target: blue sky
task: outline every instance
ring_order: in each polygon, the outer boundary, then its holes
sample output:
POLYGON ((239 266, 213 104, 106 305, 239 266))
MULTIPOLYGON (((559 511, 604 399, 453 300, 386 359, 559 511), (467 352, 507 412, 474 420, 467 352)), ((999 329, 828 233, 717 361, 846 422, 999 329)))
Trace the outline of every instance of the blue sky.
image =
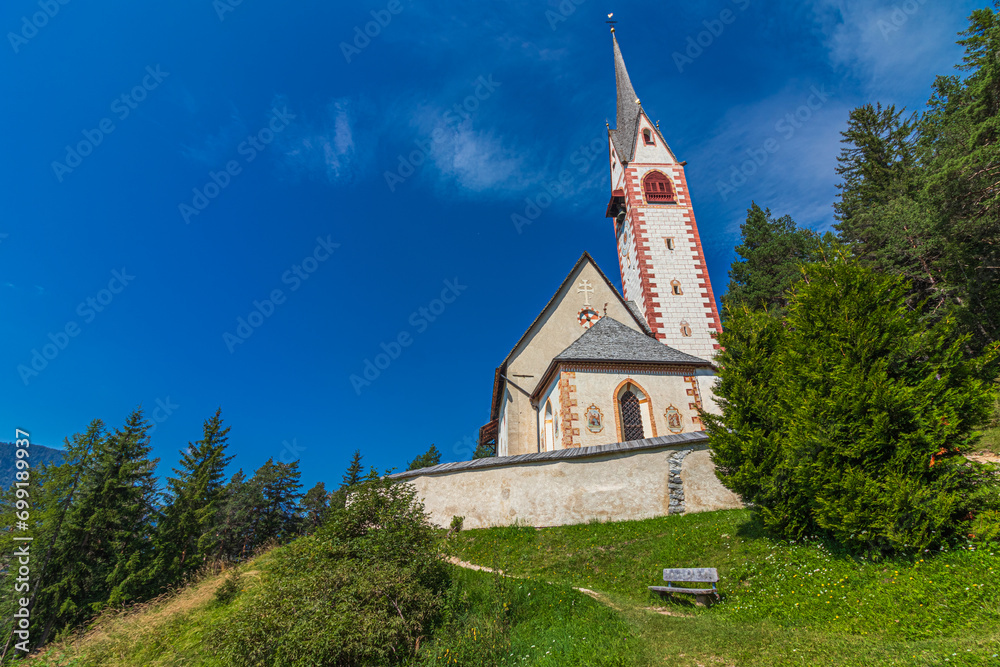
POLYGON ((818 231, 831 227, 839 136, 851 108, 874 100, 920 109, 935 75, 949 74, 962 55, 954 41, 975 3, 720 0, 716 2, 599 4, 592 1, 423 4, 409 0, 346 3, 185 0, 160 4, 13 0, 0 9, 3 109, 0 255, 0 440, 26 428, 37 443, 54 446, 98 417, 115 426, 139 403, 160 420, 151 439, 163 473, 177 462, 177 451, 200 436, 202 422, 221 404, 238 466, 251 471, 268 459, 301 459, 304 484, 338 481, 354 448, 378 468, 400 467, 435 442, 448 461, 467 458, 479 427, 487 421, 493 372, 584 249, 618 282, 613 232, 603 213, 609 196, 605 120, 614 121, 614 73, 606 13, 614 10, 618 36, 635 89, 686 168, 715 294, 723 293, 740 225, 751 199, 818 231), (573 178, 530 225, 516 230, 512 220, 567 170, 573 178), (351 382, 379 354, 401 338, 407 344, 367 386, 351 382), (779 145, 745 182, 732 173, 771 139, 779 145))

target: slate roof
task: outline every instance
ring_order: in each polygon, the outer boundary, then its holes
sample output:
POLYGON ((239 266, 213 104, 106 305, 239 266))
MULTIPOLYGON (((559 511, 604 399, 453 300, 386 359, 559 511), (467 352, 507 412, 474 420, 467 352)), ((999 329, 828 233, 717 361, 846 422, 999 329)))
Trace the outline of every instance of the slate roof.
POLYGON ((702 447, 707 445, 709 438, 704 432, 699 431, 598 446, 574 448, 504 457, 489 457, 470 461, 446 463, 426 468, 392 474, 387 478, 399 480, 428 475, 443 474, 468 470, 491 468, 524 463, 564 460, 666 447, 690 445, 702 447))
POLYGON ((672 348, 605 315, 600 319, 573 343, 554 358, 554 362, 573 361, 601 361, 671 363, 710 366, 710 362, 672 348))
MULTIPOLYGON (((640 116, 643 112, 639 99, 630 80, 616 37, 612 31, 617 95, 616 129, 608 131, 620 160, 626 164, 633 159, 640 116)), ((676 157, 658 128, 654 129, 675 161, 676 157)))
POLYGON ((617 94, 617 104, 616 129, 611 131, 612 140, 619 156, 622 161, 627 162, 631 161, 640 110, 638 98, 632 85, 616 38, 612 34, 617 94))

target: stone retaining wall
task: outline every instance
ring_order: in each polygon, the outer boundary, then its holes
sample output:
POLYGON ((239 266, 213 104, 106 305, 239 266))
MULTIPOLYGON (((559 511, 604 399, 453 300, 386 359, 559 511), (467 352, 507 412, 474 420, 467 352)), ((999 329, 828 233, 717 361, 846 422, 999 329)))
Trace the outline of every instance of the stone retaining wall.
POLYGON ((415 485, 433 523, 446 528, 454 515, 463 516, 465 528, 479 528, 514 524, 548 526, 583 523, 593 520, 612 521, 641 519, 665 515, 742 507, 739 498, 720 484, 715 476, 706 438, 701 434, 684 434, 615 445, 482 460, 457 464, 447 464, 391 476, 415 485))

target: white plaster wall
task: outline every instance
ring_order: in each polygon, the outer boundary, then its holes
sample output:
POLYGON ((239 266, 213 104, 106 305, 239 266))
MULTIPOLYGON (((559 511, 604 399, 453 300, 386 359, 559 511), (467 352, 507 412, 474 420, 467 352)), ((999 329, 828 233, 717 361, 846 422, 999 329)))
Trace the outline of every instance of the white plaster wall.
POLYGON ((699 414, 688 406, 695 399, 687 394, 690 384, 684 381, 684 375, 695 371, 658 371, 626 373, 619 371, 586 369, 582 367, 566 366, 576 372, 576 387, 577 407, 580 417, 580 442, 582 447, 605 445, 620 442, 619 425, 616 420, 615 395, 616 389, 623 381, 630 380, 639 385, 647 393, 647 401, 644 405, 644 437, 672 435, 667 425, 665 411, 671 404, 678 409, 682 417, 684 432, 701 431, 703 427, 693 419, 699 414), (601 410, 604 417, 604 430, 594 435, 586 426, 585 412, 592 403, 601 410), (647 421, 647 415, 652 415, 653 424, 647 421), (654 423, 656 428, 655 435, 652 428, 654 423))
MULTIPOLYGON (((443 527, 449 525, 453 516, 463 516, 466 529, 510 525, 516 522, 526 525, 547 526, 584 523, 593 519, 618 521, 650 518, 669 514, 669 459, 671 454, 688 446, 645 450, 574 459, 529 463, 416 477, 406 480, 414 485, 433 523, 443 527)), ((685 459, 681 477, 690 481, 690 489, 685 488, 685 507, 688 512, 742 507, 740 500, 717 482, 710 458, 696 449, 685 459)))
MULTIPOLYGON (((581 280, 588 280, 595 290, 589 297, 590 306, 603 316, 605 303, 607 303, 607 315, 637 331, 641 331, 640 326, 601 276, 593 264, 585 261, 570 279, 565 292, 552 310, 537 323, 535 328, 514 352, 507 370, 507 378, 528 392, 533 393, 553 358, 569 346, 586 331, 578 322, 578 313, 584 306, 584 294, 577 292, 581 280)), ((508 450, 510 455, 537 452, 539 443, 536 411, 525 394, 510 386, 511 401, 508 414, 508 450)))

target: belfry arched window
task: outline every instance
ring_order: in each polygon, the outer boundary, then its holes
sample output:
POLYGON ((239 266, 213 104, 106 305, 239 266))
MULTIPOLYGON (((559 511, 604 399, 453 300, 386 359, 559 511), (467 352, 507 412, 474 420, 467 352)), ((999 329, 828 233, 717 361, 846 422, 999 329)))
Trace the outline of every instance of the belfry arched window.
POLYGON ((643 129, 642 133, 645 145, 653 145, 655 142, 651 130, 647 129, 643 129))
POLYGON ((643 190, 647 203, 656 204, 675 203, 676 198, 672 182, 663 173, 656 171, 652 171, 646 175, 642 182, 643 186, 643 190))

